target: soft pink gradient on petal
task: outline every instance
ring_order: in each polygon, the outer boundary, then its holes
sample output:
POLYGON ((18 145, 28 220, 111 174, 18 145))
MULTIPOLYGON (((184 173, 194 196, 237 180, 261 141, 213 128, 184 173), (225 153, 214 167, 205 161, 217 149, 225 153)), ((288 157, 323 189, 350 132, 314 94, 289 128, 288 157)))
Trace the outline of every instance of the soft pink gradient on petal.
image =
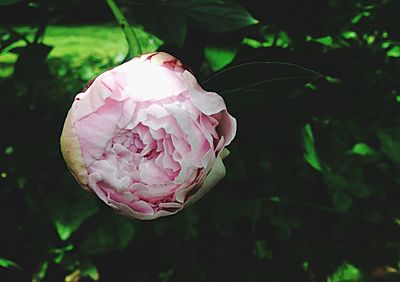
POLYGON ((122 104, 113 100, 107 100, 105 104, 96 111, 89 114, 80 120, 75 121, 75 127, 79 142, 80 142, 83 154, 86 164, 91 164, 94 159, 99 159, 103 153, 108 143, 113 137, 117 129, 116 125, 121 115, 122 109, 122 104))

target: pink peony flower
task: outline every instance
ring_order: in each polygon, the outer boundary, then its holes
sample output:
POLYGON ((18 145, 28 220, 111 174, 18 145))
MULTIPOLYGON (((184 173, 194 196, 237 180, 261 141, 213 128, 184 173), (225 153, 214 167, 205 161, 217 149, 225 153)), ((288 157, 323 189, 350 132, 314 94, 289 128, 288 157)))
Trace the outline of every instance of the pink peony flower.
POLYGON ((203 90, 191 73, 184 68, 180 61, 168 54, 160 52, 137 57, 98 76, 87 89, 77 95, 66 119, 61 137, 61 150, 69 169, 83 188, 92 191, 107 204, 126 216, 141 219, 152 219, 173 214, 199 199, 225 176, 225 168, 222 160, 229 152, 225 147, 232 141, 236 132, 236 121, 227 111, 224 101, 218 94, 203 90))

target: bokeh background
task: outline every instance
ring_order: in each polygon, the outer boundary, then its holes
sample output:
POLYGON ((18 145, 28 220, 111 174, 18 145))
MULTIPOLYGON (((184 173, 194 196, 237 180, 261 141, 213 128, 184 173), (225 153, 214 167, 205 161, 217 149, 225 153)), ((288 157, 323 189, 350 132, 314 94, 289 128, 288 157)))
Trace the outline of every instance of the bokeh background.
POLYGON ((67 170, 59 149, 59 138, 66 113, 77 93, 94 77, 128 59, 128 45, 123 32, 109 6, 111 1, 0 0, 0 118, 2 125, 0 144, 0 281, 161 281, 220 281, 315 281, 400 281, 400 16, 400 0, 345 0, 297 1, 279 0, 251 1, 187 0, 116 1, 116 5, 132 25, 144 52, 162 50, 172 53, 190 67, 207 90, 217 90, 224 96, 231 113, 238 119, 238 135, 230 147, 231 155, 226 159, 227 177, 199 202, 174 216, 149 222, 133 221, 116 214, 92 195, 81 190, 67 170), (266 64, 261 67, 238 67, 234 78, 224 77, 213 84, 205 81, 216 72, 248 62, 283 62, 291 64, 266 64), (249 83, 260 83, 256 95, 248 89, 249 83))

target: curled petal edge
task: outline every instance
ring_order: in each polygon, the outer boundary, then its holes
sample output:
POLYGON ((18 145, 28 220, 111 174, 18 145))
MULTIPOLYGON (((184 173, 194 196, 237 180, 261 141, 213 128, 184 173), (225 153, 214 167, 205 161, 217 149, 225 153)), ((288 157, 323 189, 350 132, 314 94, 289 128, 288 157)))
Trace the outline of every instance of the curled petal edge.
POLYGON ((223 159, 229 155, 230 153, 228 149, 224 148, 217 157, 212 168, 206 177, 202 185, 198 191, 185 202, 185 207, 189 206, 194 203, 200 199, 215 186, 219 182, 224 178, 226 174, 226 170, 223 161, 223 159))
POLYGON ((161 217, 163 217, 175 214, 183 208, 182 206, 181 206, 172 212, 171 212, 164 210, 158 212, 154 214, 146 214, 138 212, 130 208, 125 204, 121 203, 119 203, 111 199, 108 199, 108 205, 114 208, 115 208, 116 212, 117 212, 125 216, 129 217, 133 219, 148 220, 152 220, 161 217))

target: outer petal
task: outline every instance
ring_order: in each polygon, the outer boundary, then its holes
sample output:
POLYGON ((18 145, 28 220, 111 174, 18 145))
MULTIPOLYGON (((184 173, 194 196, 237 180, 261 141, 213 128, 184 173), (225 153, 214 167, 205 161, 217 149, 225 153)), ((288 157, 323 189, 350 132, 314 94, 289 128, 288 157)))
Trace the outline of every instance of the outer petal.
POLYGON ((219 116, 219 121, 221 125, 221 132, 225 139, 224 146, 229 145, 233 139, 236 133, 236 126, 237 128, 236 120, 227 112, 225 103, 222 97, 217 94, 213 92, 208 92, 202 89, 195 78, 190 72, 186 71, 183 73, 183 77, 188 85, 189 89, 189 95, 194 105, 202 112, 207 115, 215 115, 219 116))
POLYGON ((150 101, 159 100, 171 97, 176 96, 187 90, 187 85, 182 80, 182 71, 176 71, 167 65, 163 65, 162 63, 165 58, 161 58, 155 56, 157 59, 143 61, 137 60, 131 60, 113 69, 112 71, 126 77, 124 85, 120 85, 123 87, 125 94, 135 101, 150 101))
POLYGON ((201 198, 209 191, 220 181, 223 179, 226 174, 226 170, 224 165, 222 159, 229 155, 229 150, 225 149, 221 151, 221 152, 216 159, 216 160, 212 168, 205 179, 202 185, 197 192, 186 201, 185 206, 185 207, 190 205, 197 201, 201 198))
POLYGON ((184 81, 188 84, 189 92, 190 97, 194 105, 202 112, 207 115, 215 114, 223 110, 226 110, 226 106, 224 101, 222 97, 215 93, 203 90, 197 82, 196 78, 188 71, 184 71, 183 75, 184 81))
POLYGON ((84 189, 89 190, 88 186, 88 175, 86 167, 82 154, 81 149, 75 130, 73 126, 73 108, 71 108, 67 115, 64 125, 60 140, 62 154, 66 162, 68 167, 73 175, 84 189))
POLYGON ((116 100, 121 101, 127 98, 121 91, 117 84, 114 83, 113 75, 112 75, 110 70, 100 75, 94 79, 90 87, 84 92, 77 95, 75 103, 77 104, 76 109, 76 120, 79 120, 88 115, 96 111, 105 104, 106 99, 109 98, 116 100))
POLYGON ((237 123, 235 118, 230 115, 227 111, 223 111, 222 113, 221 111, 221 119, 219 120, 221 131, 221 133, 225 140, 224 145, 225 146, 229 145, 234 138, 236 134, 237 128, 237 123))
POLYGON ((134 219, 148 220, 152 220, 161 217, 172 215, 176 213, 182 209, 184 207, 180 206, 178 209, 177 207, 179 205, 172 205, 174 206, 174 210, 170 212, 171 211, 162 210, 157 212, 153 214, 147 214, 136 211, 128 207, 126 204, 122 203, 115 202, 114 200, 110 199, 109 201, 109 205, 114 208, 119 212, 124 215, 130 217, 134 219))
POLYGON ((182 67, 182 63, 177 59, 173 56, 167 53, 163 52, 157 52, 150 55, 149 58, 152 64, 159 65, 167 64, 169 63, 173 64, 175 70, 175 67, 182 67))
POLYGON ((74 123, 80 144, 83 151, 83 156, 87 166, 91 165, 95 160, 100 158, 109 142, 114 136, 117 129, 117 124, 122 114, 123 105, 121 102, 110 99, 107 99, 104 105, 94 112, 86 116, 80 120, 74 123))

